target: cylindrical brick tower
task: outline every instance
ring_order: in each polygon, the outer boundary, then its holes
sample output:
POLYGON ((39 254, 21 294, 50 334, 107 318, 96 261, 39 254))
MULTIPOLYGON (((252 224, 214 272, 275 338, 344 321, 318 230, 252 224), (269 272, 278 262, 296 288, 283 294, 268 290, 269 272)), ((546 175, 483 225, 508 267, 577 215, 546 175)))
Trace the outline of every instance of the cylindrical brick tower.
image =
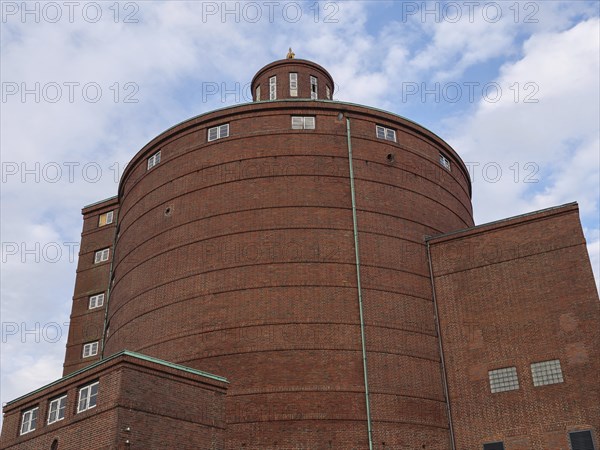
POLYGON ((272 63, 259 70, 252 83, 253 103, 218 110, 192 118, 162 133, 142 149, 127 166, 118 189, 119 213, 110 283, 104 356, 127 349, 221 375, 231 381, 226 399, 227 449, 270 449, 281 448, 342 449, 390 448, 397 449, 449 449, 449 432, 428 265, 423 237, 473 226, 469 176, 463 162, 443 140, 417 124, 385 111, 331 100, 335 84, 326 70, 313 62, 291 58, 272 63))

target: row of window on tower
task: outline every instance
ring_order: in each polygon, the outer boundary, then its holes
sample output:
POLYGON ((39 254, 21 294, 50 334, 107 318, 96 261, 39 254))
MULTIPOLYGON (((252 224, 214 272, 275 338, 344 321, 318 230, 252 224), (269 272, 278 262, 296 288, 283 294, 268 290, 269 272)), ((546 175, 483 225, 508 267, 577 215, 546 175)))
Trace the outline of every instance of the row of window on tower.
MULTIPOLYGON (((291 116, 291 129, 300 130, 312 130, 316 129, 316 118, 313 116, 291 116)), ((207 141, 209 142, 228 137, 230 136, 230 127, 228 123, 209 128, 207 131, 207 141)), ((397 142, 396 130, 380 125, 375 125, 375 135, 377 138, 393 142, 397 142)), ((151 169, 161 162, 161 151, 159 150, 147 159, 147 170, 151 169)), ((446 170, 451 171, 451 164, 449 158, 442 153, 439 153, 439 162, 446 170)), ((112 223, 112 215, 110 219, 112 223)), ((260 85, 257 89, 259 91, 260 85)), ((112 212, 111 212, 106 214, 112 214, 112 212)))
MULTIPOLYGON (((78 393, 78 400, 75 413, 78 414, 93 408, 97 406, 97 399, 99 382, 95 381, 79 388, 78 393)), ((67 408, 67 393, 62 394, 50 399, 48 403, 46 424, 51 424, 64 419, 67 408)), ((39 424, 39 406, 34 406, 24 410, 21 417, 20 436, 29 433, 37 429, 39 424)))
MULTIPOLYGON (((584 430, 582 431, 573 431, 568 433, 568 437, 570 445, 570 450, 596 450, 591 430, 584 430)), ((504 442, 500 441, 496 442, 487 443, 483 444, 483 450, 505 450, 504 442)))
MULTIPOLYGON (((290 72, 289 75, 289 97, 298 97, 298 73, 290 72)), ((311 99, 315 100, 319 98, 319 93, 318 78, 314 76, 309 76, 311 99)), ((277 76, 273 76, 269 78, 269 100, 277 100, 277 76)), ((261 101, 261 87, 260 85, 255 88, 255 101, 261 101)), ((329 85, 325 85, 325 99, 331 100, 331 89, 329 85)))

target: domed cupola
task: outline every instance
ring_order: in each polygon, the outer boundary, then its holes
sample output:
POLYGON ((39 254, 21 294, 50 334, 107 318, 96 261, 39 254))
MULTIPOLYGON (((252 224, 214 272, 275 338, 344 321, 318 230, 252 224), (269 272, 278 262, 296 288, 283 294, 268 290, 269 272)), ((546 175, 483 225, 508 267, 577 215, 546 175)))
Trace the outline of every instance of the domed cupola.
POLYGON ((334 84, 332 76, 321 66, 309 60, 296 59, 291 47, 286 58, 270 63, 259 70, 253 78, 251 85, 253 101, 260 101, 290 99, 330 100, 333 98, 334 84))

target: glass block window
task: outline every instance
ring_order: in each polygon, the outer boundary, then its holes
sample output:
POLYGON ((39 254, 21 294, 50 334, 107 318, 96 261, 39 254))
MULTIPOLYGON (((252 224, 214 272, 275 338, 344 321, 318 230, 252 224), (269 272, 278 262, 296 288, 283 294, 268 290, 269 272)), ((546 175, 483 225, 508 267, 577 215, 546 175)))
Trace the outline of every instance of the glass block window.
POLYGON ((495 442, 493 443, 488 443, 483 445, 483 450, 504 450, 504 447, 503 442, 495 442))
POLYGON ((492 370, 488 372, 491 391, 493 393, 497 393, 506 391, 515 390, 519 389, 519 385, 516 367, 507 367, 509 368, 504 368, 492 370))
POLYGON ((584 431, 570 432, 569 437, 571 448, 571 450, 596 450, 593 439, 591 431, 588 430, 584 431))
POLYGON ((552 384, 560 383, 564 382, 559 359, 530 364, 534 386, 542 386, 552 384))

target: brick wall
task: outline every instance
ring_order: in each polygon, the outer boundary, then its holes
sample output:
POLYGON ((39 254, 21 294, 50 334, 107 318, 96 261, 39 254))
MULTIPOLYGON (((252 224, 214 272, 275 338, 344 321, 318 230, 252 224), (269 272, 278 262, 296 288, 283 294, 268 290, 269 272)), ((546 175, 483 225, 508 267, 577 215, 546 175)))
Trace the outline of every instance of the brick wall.
POLYGON ((271 63, 259 70, 252 81, 251 86, 252 98, 256 102, 256 88, 260 85, 261 95, 260 101, 270 100, 270 86, 269 79, 274 76, 276 77, 276 99, 302 98, 311 99, 311 91, 310 76, 317 78, 317 99, 326 99, 326 85, 330 90, 331 100, 334 90, 334 84, 330 74, 322 67, 314 62, 298 59, 285 59, 271 63), (297 73, 297 94, 294 98, 290 94, 290 73, 297 73))
POLYGON ((479 448, 486 442, 504 441, 506 450, 527 449, 568 450, 568 431, 591 428, 598 443, 600 423, 600 304, 575 203, 561 207, 542 211, 430 240, 440 326, 457 448, 468 450, 479 448), (531 363, 560 359, 564 382, 535 387, 532 380, 531 363), (491 394, 488 371, 508 367, 516 367, 519 389, 491 394))
POLYGON ((138 449, 142 450, 171 448, 186 449, 224 449, 224 402, 226 382, 155 361, 149 361, 137 355, 121 354, 73 374, 35 392, 12 402, 4 407, 4 421, 0 448, 26 450, 50 449, 56 439, 61 450, 138 449), (78 392, 81 387, 99 381, 98 387, 97 406, 77 414, 78 392), (64 419, 47 425, 49 400, 65 393, 68 397, 64 419), (19 436, 22 412, 35 406, 39 407, 36 430, 19 436))
POLYGON ((231 381, 226 402, 231 447, 276 448, 292 436, 318 447, 352 448, 366 445, 366 418, 345 117, 350 117, 354 162, 362 278, 374 434, 380 445, 397 446, 405 442, 447 449, 448 433, 424 236, 471 226, 470 184, 465 166, 446 143, 418 126, 393 115, 351 105, 326 102, 288 101, 245 105, 196 118, 171 129, 144 148, 126 168, 120 187, 119 231, 113 269, 114 281, 109 308, 110 332, 106 339, 107 355, 126 348, 224 375, 231 381), (291 115, 316 116, 316 130, 291 130, 291 115), (207 128, 225 123, 230 124, 230 137, 207 142, 207 128), (377 123, 396 129, 398 142, 385 141, 376 137, 377 123), (146 159, 161 150, 161 164, 147 171, 146 159), (440 151, 453 161, 451 172, 439 165, 440 151), (251 437, 245 432, 250 424, 257 430, 251 437))
POLYGON ((115 197, 89 206, 83 209, 83 226, 71 314, 68 339, 67 343, 63 374, 66 375, 84 367, 100 359, 106 309, 108 302, 108 291, 111 263, 113 259, 115 232, 118 219, 118 199, 115 197), (98 354, 95 356, 83 358, 83 345, 92 342, 98 342, 98 354), (89 297, 98 294, 104 294, 104 304, 100 307, 90 308, 89 297), (95 252, 106 248, 110 249, 109 259, 104 262, 95 263, 95 252), (113 212, 113 222, 99 227, 99 216, 111 211, 113 212))

